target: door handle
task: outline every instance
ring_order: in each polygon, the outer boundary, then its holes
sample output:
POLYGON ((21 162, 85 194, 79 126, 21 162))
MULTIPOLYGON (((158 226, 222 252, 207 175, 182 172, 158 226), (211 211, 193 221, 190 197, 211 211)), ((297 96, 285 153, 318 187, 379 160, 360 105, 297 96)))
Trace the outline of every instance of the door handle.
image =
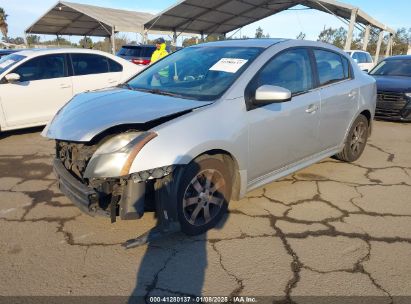
POLYGON ((318 109, 319 111, 319 106, 315 104, 310 104, 312 105, 309 105, 305 112, 309 114, 312 114, 317 112, 318 109))
POLYGON ((71 85, 67 84, 60 84, 60 88, 64 89, 67 88, 71 88, 71 85))
POLYGON ((118 81, 115 79, 109 79, 108 82, 110 83, 114 83, 118 81))

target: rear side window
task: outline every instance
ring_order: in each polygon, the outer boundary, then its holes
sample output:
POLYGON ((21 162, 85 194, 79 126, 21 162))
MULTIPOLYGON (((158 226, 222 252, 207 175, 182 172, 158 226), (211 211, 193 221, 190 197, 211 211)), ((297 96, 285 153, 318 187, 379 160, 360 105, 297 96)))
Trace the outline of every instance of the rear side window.
POLYGON ((270 85, 282 87, 288 89, 294 94, 295 94, 307 91, 313 88, 313 77, 308 50, 304 49, 292 49, 294 50, 289 50, 282 53, 273 58, 259 73, 256 80, 257 87, 264 85, 270 85))
POLYGON ((109 68, 110 72, 122 72, 123 70, 123 66, 115 61, 108 58, 107 59, 109 64, 109 68))
POLYGON ((118 53, 119 56, 140 57, 151 57, 151 56, 155 50, 155 46, 125 46, 121 48, 121 49, 118 53))
POLYGON ((100 55, 90 54, 85 54, 75 53, 71 55, 72 63, 73 67, 74 75, 78 76, 85 75, 93 74, 108 73, 109 69, 108 61, 106 57, 100 55))
POLYGON ((314 54, 316 61, 320 85, 325 85, 347 79, 350 77, 350 67, 347 59, 343 57, 336 53, 328 51, 322 50, 314 50, 314 54))
POLYGON ((24 63, 20 66, 16 68, 13 72, 19 74, 21 82, 51 79, 58 78, 67 77, 67 68, 65 56, 64 54, 53 54, 51 55, 47 55, 34 58, 24 63))

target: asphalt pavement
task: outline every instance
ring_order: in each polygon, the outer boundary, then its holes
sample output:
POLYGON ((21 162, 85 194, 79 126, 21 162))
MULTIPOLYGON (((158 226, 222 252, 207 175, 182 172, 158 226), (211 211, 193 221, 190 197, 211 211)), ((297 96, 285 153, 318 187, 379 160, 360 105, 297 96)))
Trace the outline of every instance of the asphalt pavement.
POLYGON ((411 124, 376 122, 372 136, 362 158, 355 163, 349 164, 329 159, 248 194, 247 198, 237 202, 230 202, 229 212, 218 227, 201 236, 191 237, 178 233, 166 239, 125 251, 121 243, 145 232, 154 226, 156 221, 152 213, 147 213, 139 221, 119 221, 112 225, 107 218, 93 218, 83 214, 58 191, 51 165, 55 144, 40 137, 40 128, 16 132, 0 133, 0 296, 148 296, 211 296, 269 296, 285 302, 298 302, 305 296, 315 304, 320 300, 311 296, 327 296, 325 302, 336 296, 376 297, 373 303, 411 303, 411 124))

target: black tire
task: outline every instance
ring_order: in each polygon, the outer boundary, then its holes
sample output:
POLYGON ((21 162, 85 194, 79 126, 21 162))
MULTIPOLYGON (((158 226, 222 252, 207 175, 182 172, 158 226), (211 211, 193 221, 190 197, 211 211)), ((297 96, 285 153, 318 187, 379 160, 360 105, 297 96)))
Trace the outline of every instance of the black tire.
POLYGON ((182 171, 176 173, 172 178, 167 181, 167 187, 156 187, 159 189, 157 198, 168 202, 172 202, 176 209, 176 217, 181 227, 182 232, 189 235, 196 235, 201 234, 216 226, 226 212, 231 195, 232 183, 230 172, 226 167, 222 160, 213 156, 205 156, 193 161, 187 165, 178 169, 182 171), (167 192, 161 189, 167 189, 167 192))
POLYGON ((354 162, 360 158, 365 148, 368 139, 369 129, 369 124, 368 120, 365 116, 361 114, 354 122, 348 134, 344 148, 341 152, 335 155, 335 158, 341 161, 348 162, 354 162))

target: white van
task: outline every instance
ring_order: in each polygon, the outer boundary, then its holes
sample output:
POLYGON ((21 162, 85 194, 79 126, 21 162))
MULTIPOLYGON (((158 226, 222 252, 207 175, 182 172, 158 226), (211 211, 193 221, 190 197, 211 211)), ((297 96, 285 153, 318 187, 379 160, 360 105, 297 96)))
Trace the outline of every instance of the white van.
POLYGON ((373 59, 369 53, 365 51, 355 50, 349 50, 345 52, 350 55, 359 66, 363 71, 368 72, 375 66, 373 59))

